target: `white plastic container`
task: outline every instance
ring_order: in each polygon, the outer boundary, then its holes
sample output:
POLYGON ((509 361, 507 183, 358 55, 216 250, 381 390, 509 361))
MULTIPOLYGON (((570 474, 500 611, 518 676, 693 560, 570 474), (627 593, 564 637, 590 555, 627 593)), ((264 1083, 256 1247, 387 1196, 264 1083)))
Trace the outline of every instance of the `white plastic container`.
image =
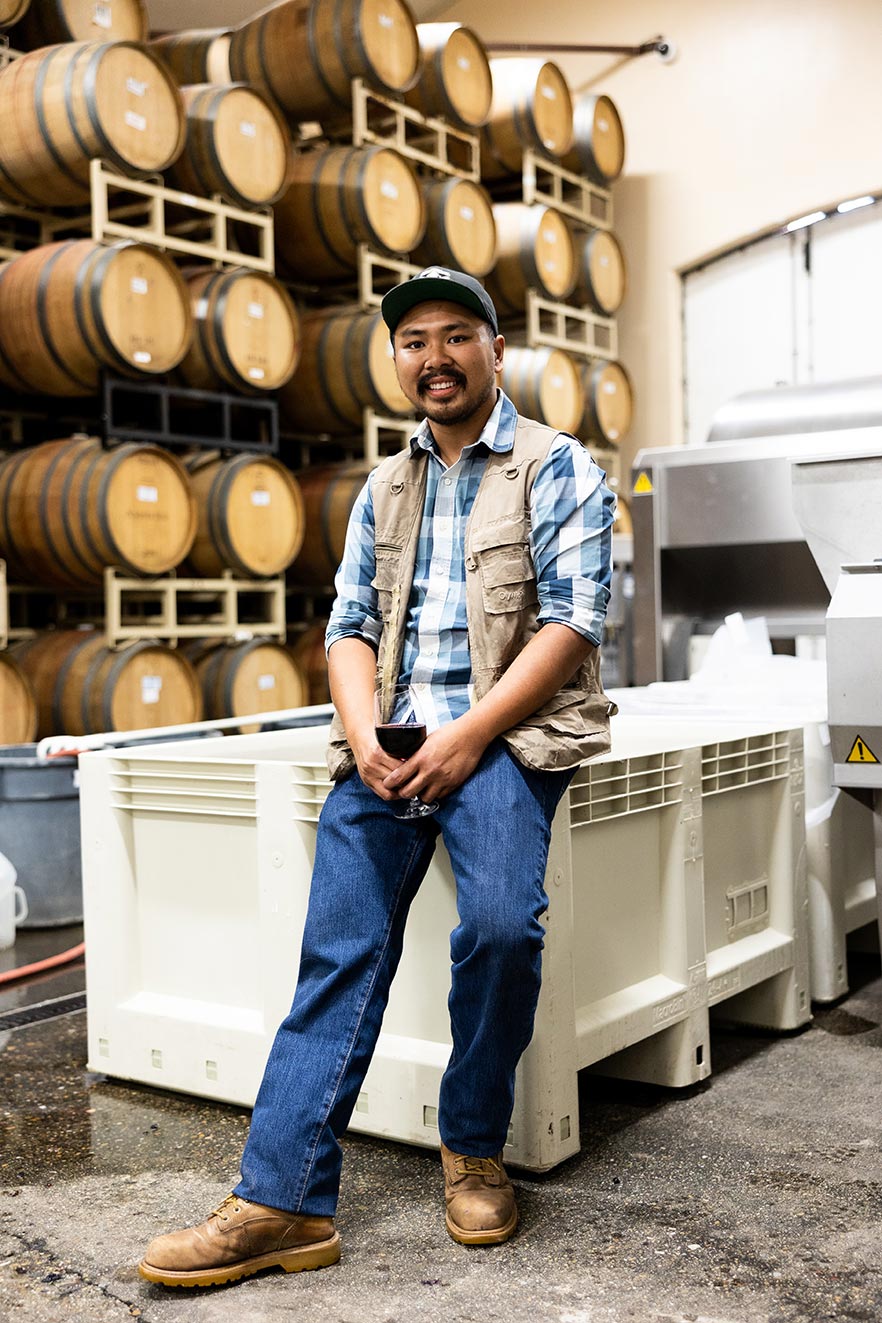
MULTIPOLYGON (((805 816, 811 999, 821 1003, 834 1001, 848 992, 846 948, 848 934, 877 920, 872 813, 847 793, 834 786, 825 693, 819 703, 795 697, 785 719, 802 728, 805 765, 805 816)), ((676 682, 615 691, 614 696, 624 714, 684 722, 683 737, 698 723, 744 723, 746 715, 736 694, 727 707, 725 691, 704 691, 694 683, 676 682)), ((780 709, 776 718, 766 713, 762 719, 781 722, 780 709)))
MULTIPOLYGON (((274 1033, 293 997, 320 808, 330 789, 324 761, 326 727, 84 755, 80 761, 90 1069, 116 1076, 241 1104, 252 1104, 274 1033)), ((534 1037, 519 1067, 507 1160, 535 1171, 551 1167, 579 1149, 577 1072, 602 1062, 603 1071, 680 1087, 705 1077, 710 1069, 705 901, 701 738, 684 748, 678 724, 614 719, 612 752, 579 770, 555 817, 546 878, 549 906, 541 992, 534 1037)), ((403 953, 376 1052, 353 1116, 353 1129, 436 1147, 438 1087, 451 1048, 446 1004, 450 978, 449 933, 457 923, 454 884, 447 854, 440 845, 408 921, 403 953)), ((772 735, 782 749, 773 777, 750 787, 770 802, 766 817, 776 822, 800 767, 788 736, 772 735)), ((788 956, 743 947, 741 991, 798 966, 792 930, 788 956)), ((783 926, 795 885, 780 868, 771 883, 783 926)), ((745 801, 730 795, 728 817, 745 801)), ((777 834, 779 862, 789 857, 777 834)), ((776 1022, 763 1005, 760 1022, 776 1022)))
POLYGON ((0 951, 14 946, 16 926, 25 920, 28 912, 25 894, 21 887, 16 884, 17 873, 14 867, 4 855, 0 854, 0 951))

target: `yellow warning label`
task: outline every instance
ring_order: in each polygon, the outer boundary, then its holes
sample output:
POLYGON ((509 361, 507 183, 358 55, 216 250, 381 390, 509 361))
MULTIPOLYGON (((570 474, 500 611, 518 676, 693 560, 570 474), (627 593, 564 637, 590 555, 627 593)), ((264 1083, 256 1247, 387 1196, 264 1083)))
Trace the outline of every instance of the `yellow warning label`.
POLYGON ((636 480, 633 489, 633 494, 648 494, 653 492, 654 488, 647 472, 641 472, 636 480))
POLYGON ((879 760, 869 748, 861 736, 857 736, 855 739, 846 761, 851 764, 878 764, 879 760))

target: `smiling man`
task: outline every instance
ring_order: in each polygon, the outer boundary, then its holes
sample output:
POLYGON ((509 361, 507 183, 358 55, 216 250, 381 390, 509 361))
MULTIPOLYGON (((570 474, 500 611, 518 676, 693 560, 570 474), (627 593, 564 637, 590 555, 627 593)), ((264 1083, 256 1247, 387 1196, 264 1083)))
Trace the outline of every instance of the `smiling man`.
POLYGON ((608 597, 614 500, 600 471, 576 439, 522 417, 495 383, 505 349, 493 303, 474 277, 433 266, 390 291, 382 302, 402 391, 425 417, 407 449, 374 469, 353 509, 326 642, 335 714, 328 763, 335 784, 321 815, 298 983, 291 1011, 276 1034, 255 1108, 238 1187, 201 1226, 157 1238, 140 1265, 142 1277, 168 1285, 211 1285, 277 1266, 293 1271, 333 1264, 341 1253, 334 1223, 343 1157, 337 1140, 346 1128, 377 1040, 409 909, 441 836, 453 863, 460 923, 451 935, 451 1056, 441 1086, 438 1110, 447 1232, 462 1245, 502 1243, 517 1227, 517 1202, 501 1161, 514 1099, 515 1068, 531 1037, 540 984, 545 868, 553 815, 576 765, 609 747, 609 704, 600 687, 598 649, 608 597), (420 748, 404 761, 384 752, 377 740, 373 701, 377 676, 408 687, 410 703, 429 734, 420 748), (413 821, 400 817, 402 801, 416 797, 435 810, 413 821))

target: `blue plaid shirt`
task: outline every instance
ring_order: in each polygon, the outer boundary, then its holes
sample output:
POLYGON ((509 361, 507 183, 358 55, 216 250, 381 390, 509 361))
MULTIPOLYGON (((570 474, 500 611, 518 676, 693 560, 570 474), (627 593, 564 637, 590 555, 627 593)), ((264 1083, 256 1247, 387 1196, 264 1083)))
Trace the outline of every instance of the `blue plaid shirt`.
MULTIPOLYGON (((429 452, 426 495, 407 616, 404 650, 399 683, 410 685, 414 703, 429 728, 463 714, 469 706, 471 674, 466 609, 465 528, 491 450, 502 454, 513 449, 517 410, 500 389, 495 407, 478 440, 464 449, 459 460, 449 468, 441 461, 427 420, 420 425, 410 443, 429 452)), ((537 576, 539 623, 562 622, 599 646, 609 595, 615 498, 605 484, 605 475, 578 441, 561 432, 539 470, 532 487, 530 549, 537 576)), ((336 596, 326 635, 326 649, 343 637, 359 637, 377 649, 383 625, 372 583, 375 574, 374 521, 370 476, 354 505, 349 522, 343 560, 335 580, 336 596)))

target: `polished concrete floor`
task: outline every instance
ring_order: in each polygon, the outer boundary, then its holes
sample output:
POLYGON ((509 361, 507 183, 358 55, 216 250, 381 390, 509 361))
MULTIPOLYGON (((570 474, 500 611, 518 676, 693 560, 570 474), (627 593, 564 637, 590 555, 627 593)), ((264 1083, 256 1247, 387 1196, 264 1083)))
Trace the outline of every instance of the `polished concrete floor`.
MULTIPOLYGON (((882 981, 877 954, 850 958, 851 993, 835 1007, 817 1009, 812 1026, 790 1037, 715 1031, 712 1041, 713 1074, 706 1084, 678 1093, 589 1077, 582 1080, 581 1154, 541 1178, 516 1178, 522 1217, 519 1233, 506 1247, 464 1250, 446 1236, 441 1219, 438 1157, 429 1152, 359 1137, 348 1138, 339 1225, 345 1246, 341 1265, 321 1272, 288 1276, 276 1271, 224 1289, 173 1292, 141 1282, 134 1267, 150 1236, 200 1218, 231 1188, 248 1122, 247 1111, 113 1081, 85 1070, 85 1013, 81 1010, 20 1027, 0 1027, 0 1318, 5 1323, 102 1323, 134 1317, 153 1323, 268 1323, 296 1318, 324 1323, 456 1323, 521 1320, 538 1323, 680 1323, 782 1323, 793 1320, 876 1320, 882 1318, 882 981)), ((81 966, 0 990, 0 1026, 11 1010, 76 993, 84 986, 81 966)), ((0 952, 0 971, 75 944, 80 929, 22 933, 16 950, 0 952)))

